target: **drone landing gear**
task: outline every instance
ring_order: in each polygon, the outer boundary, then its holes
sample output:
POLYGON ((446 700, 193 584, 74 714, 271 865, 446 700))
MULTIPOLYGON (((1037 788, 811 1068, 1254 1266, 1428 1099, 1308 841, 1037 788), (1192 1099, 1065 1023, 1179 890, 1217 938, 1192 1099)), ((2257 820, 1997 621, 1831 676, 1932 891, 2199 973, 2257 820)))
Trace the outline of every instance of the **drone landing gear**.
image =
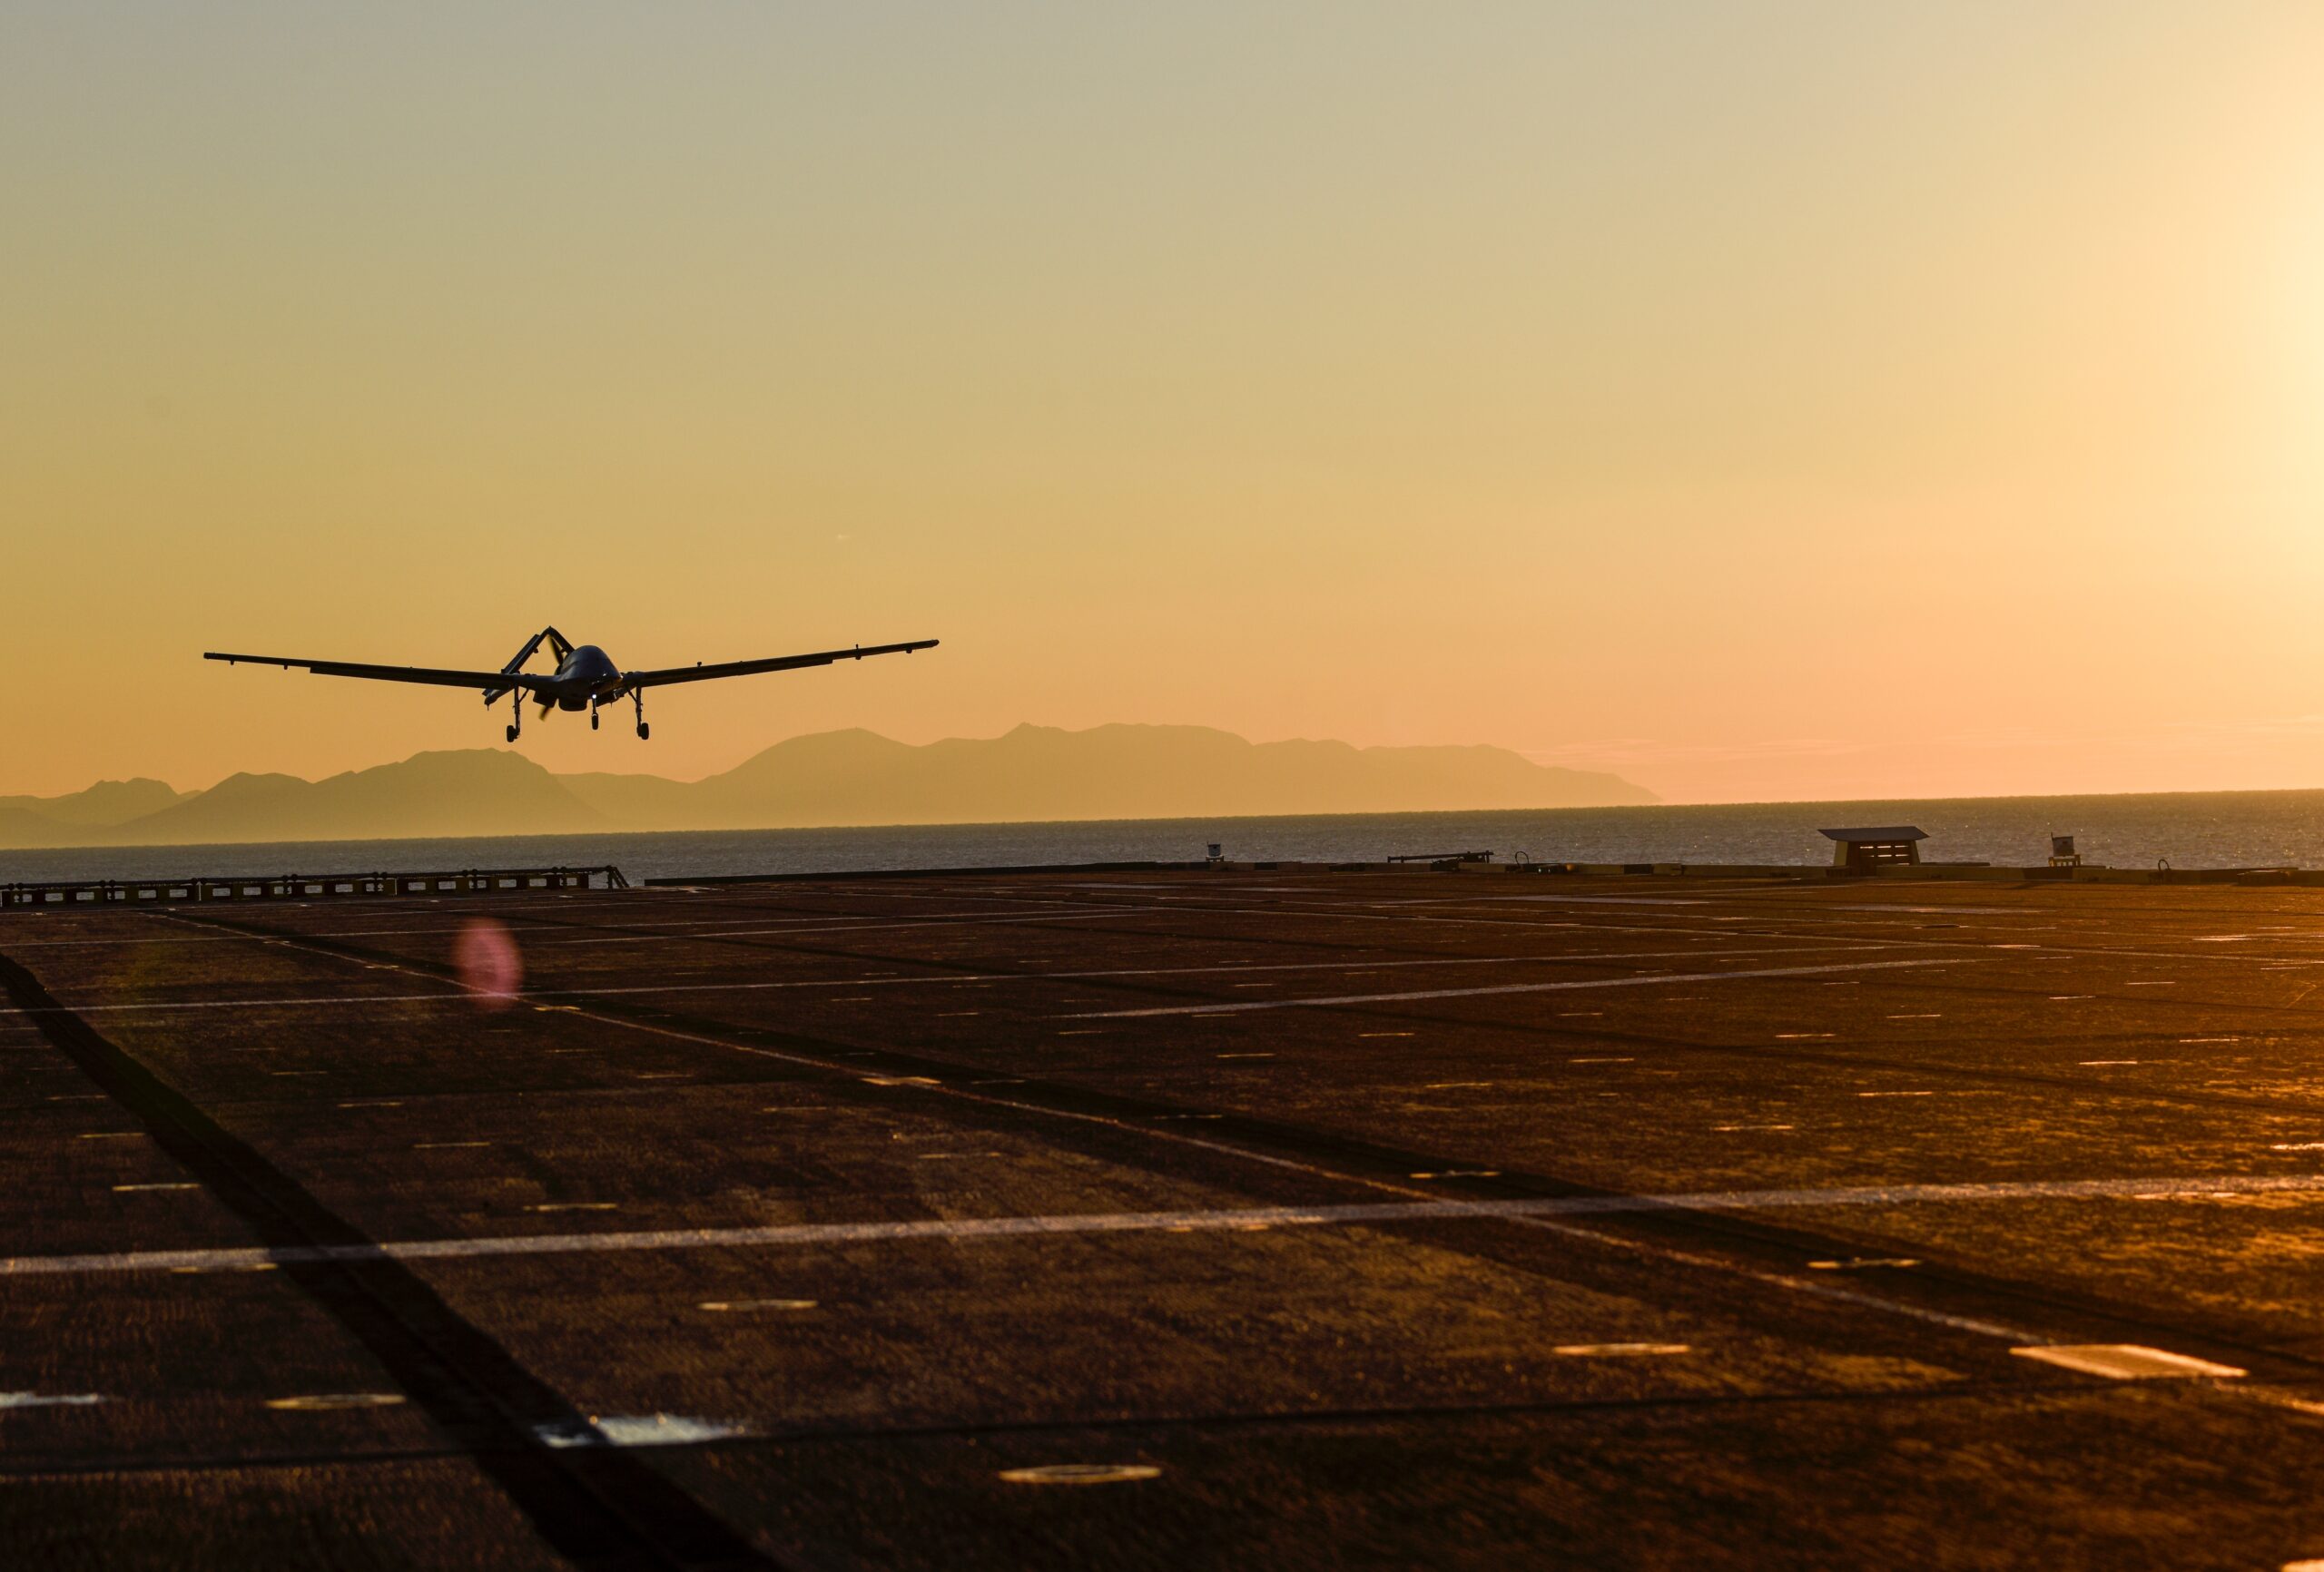
POLYGON ((596 701, 593 699, 590 709, 590 723, 593 731, 599 730, 599 717, 596 701))
POLYGON ((517 742, 521 734, 521 723, 524 696, 524 691, 519 687, 511 691, 511 699, 513 721, 505 730, 506 740, 512 744, 517 742))
POLYGON ((650 738, 650 727, 643 717, 642 690, 632 690, 632 695, 636 715, 636 734, 641 741, 650 738))

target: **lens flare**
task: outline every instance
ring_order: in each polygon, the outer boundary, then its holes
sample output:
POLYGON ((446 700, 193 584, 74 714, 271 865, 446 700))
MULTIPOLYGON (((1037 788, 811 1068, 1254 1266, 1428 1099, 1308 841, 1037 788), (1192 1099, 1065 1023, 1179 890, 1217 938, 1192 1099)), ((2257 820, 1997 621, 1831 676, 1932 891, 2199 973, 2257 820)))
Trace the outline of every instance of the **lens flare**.
POLYGON ((463 925, 454 946, 454 960, 461 984, 479 1008, 489 1011, 506 1008, 515 1001, 521 988, 523 968, 518 947, 507 926, 490 918, 477 918, 463 925))

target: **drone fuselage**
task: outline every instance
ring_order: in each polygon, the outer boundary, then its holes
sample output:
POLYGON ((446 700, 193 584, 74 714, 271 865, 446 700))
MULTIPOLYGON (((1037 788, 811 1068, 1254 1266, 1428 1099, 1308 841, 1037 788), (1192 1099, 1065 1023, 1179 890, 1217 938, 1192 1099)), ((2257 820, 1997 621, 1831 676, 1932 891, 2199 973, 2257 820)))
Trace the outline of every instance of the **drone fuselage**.
POLYGON ((580 645, 570 650, 551 676, 536 680, 531 685, 537 699, 553 699, 558 710, 578 712, 588 708, 593 700, 602 703, 621 697, 625 690, 619 667, 596 645, 580 645))

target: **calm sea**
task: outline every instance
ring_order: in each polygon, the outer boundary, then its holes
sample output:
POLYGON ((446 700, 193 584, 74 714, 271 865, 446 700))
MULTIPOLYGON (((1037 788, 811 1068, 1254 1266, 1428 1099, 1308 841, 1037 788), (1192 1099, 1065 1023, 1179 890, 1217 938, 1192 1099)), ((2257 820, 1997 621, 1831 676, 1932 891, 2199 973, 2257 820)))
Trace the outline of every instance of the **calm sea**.
POLYGON ((92 877, 315 873, 616 863, 628 878, 1201 858, 1212 841, 1236 860, 1374 860, 1393 854, 1490 850, 1503 859, 1522 851, 1540 860, 1825 864, 1831 855, 1819 826, 1914 824, 1929 832, 1925 858, 2024 866, 2043 860, 2050 833, 2073 833, 2090 861, 2147 868, 2166 858, 2173 867, 2324 866, 2324 794, 2321 791, 1465 812, 1066 822, 0 851, 0 881, 92 877))

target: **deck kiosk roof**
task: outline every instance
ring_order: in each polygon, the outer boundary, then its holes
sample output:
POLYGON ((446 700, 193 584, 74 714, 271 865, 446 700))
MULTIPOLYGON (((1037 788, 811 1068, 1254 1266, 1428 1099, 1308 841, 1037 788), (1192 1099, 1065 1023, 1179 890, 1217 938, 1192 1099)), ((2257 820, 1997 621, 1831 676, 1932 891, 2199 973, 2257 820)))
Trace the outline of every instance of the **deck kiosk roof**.
POLYGON ((1886 866, 1914 865, 1919 863, 1918 842, 1927 838, 1925 831, 1911 826, 1823 829, 1820 833, 1836 842, 1833 866, 1866 873, 1886 866))

